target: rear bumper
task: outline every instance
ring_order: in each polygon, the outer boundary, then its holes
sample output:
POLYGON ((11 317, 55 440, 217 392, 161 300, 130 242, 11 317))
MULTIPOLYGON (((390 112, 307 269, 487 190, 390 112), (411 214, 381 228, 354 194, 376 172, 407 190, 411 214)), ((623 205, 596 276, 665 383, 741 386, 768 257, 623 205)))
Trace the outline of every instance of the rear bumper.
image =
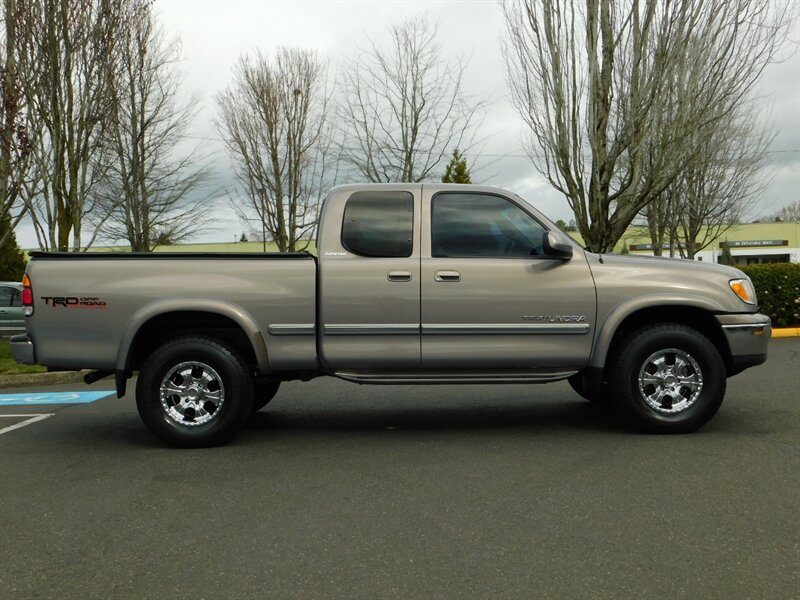
POLYGON ((10 340, 10 345, 13 358, 17 363, 29 365, 36 364, 35 357, 34 347, 33 343, 27 334, 13 336, 10 340))
POLYGON ((767 358, 767 347, 772 331, 770 318, 765 315, 756 314, 717 315, 717 319, 726 338, 730 351, 731 359, 728 376, 737 374, 747 368, 764 363, 767 358))

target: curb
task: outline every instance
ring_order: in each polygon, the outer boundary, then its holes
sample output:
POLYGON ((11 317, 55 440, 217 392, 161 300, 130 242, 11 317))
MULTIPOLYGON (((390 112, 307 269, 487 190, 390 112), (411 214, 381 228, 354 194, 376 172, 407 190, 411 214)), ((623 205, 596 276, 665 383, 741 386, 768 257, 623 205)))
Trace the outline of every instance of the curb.
POLYGON ((773 329, 771 336, 773 338, 779 338, 800 337, 800 327, 793 328, 781 328, 773 329))
MULTIPOLYGON (((7 387, 21 387, 35 385, 48 385, 64 383, 71 383, 82 382, 84 375, 91 372, 89 369, 82 371, 71 371, 40 373, 9 375, 0 375, 0 389, 7 387)), ((800 337, 800 327, 792 328, 777 328, 772 330, 771 338, 787 338, 800 337)))
POLYGON ((8 387, 21 387, 35 385, 47 385, 82 382, 84 375, 90 372, 88 369, 81 371, 69 371, 38 373, 7 375, 0 375, 0 389, 8 387))

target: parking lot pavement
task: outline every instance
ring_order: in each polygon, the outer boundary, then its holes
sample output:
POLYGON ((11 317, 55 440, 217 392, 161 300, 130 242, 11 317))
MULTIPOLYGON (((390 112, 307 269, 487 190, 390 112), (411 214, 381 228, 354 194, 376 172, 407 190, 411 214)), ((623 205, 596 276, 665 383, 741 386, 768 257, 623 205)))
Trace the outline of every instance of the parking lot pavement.
MULTIPOLYGON (((652 437, 628 432, 601 408, 581 400, 563 383, 540 386, 494 386, 362 387, 330 379, 284 385, 275 400, 228 447, 179 451, 161 447, 140 424, 132 398, 106 398, 87 404, 1 407, 0 414, 54 415, 0 436, 0 598, 267 598, 798 598, 800 450, 800 339, 772 341, 768 363, 729 380, 728 394, 719 415, 698 434, 652 437)), ((64 386, 48 391, 111 389, 103 381, 93 386, 64 386)))

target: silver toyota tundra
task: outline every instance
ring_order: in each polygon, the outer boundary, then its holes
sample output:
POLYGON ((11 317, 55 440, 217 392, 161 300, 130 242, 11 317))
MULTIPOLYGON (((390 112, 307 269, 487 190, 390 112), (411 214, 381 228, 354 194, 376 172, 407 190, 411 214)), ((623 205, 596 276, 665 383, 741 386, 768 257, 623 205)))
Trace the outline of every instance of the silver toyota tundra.
POLYGON ((136 401, 143 422, 160 440, 179 447, 223 444, 278 392, 279 382, 328 375, 359 383, 543 383, 567 379, 579 394, 591 401, 609 401, 638 428, 653 432, 689 432, 702 426, 719 410, 728 377, 765 361, 771 329, 769 318, 758 313, 755 293, 748 277, 734 268, 691 261, 588 253, 520 197, 501 189, 466 185, 368 184, 334 187, 322 205, 316 257, 306 254, 217 254, 33 253, 23 284, 27 333, 11 339, 16 361, 59 369, 93 369, 86 383, 114 374, 118 397, 125 395, 127 381, 137 370, 136 401))

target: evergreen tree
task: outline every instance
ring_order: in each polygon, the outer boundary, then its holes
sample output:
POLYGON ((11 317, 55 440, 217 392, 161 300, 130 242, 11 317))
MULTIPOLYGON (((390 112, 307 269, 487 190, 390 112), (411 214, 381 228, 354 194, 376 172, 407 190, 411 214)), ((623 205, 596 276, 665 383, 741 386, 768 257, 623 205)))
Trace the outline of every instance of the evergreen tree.
POLYGON ((728 245, 722 246, 720 255, 718 261, 720 264, 727 265, 733 265, 734 261, 730 249, 728 245))
MULTIPOLYGON (((22 252, 17 245, 16 238, 14 231, 12 230, 4 243, 0 247, 0 280, 5 281, 21 281, 23 275, 25 270, 26 262, 22 252)), ((4 235, 11 227, 11 222, 10 215, 7 214, 0 222, 0 239, 3 239, 4 235)))
POLYGON ((459 150, 455 149, 450 163, 447 165, 445 173, 442 179, 442 183, 459 183, 472 184, 469 169, 466 159, 462 156, 459 150))

